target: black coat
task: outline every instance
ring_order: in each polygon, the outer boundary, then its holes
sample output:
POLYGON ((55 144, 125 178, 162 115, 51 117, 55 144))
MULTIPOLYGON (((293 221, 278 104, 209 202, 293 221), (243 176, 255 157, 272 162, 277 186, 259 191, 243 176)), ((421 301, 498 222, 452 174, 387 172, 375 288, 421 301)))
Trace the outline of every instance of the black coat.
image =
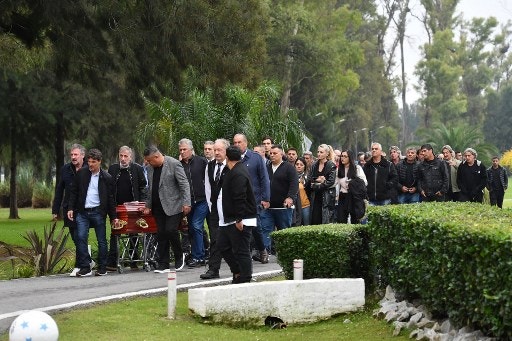
POLYGON ((391 199, 391 191, 395 189, 398 180, 398 176, 395 167, 392 162, 390 162, 383 157, 379 163, 374 163, 371 158, 364 166, 363 169, 368 182, 367 189, 368 197, 370 201, 379 201, 391 199))
MULTIPOLYGON (((61 174, 60 179, 55 188, 54 199, 52 209, 52 214, 59 214, 62 205, 64 217, 67 212, 71 185, 76 174, 76 170, 74 165, 70 162, 62 166, 60 174, 61 174)), ((84 162, 83 167, 88 167, 86 162, 85 164, 84 162)))
POLYGON ((251 179, 244 163, 239 162, 223 176, 222 191, 222 201, 224 220, 225 222, 238 221, 244 219, 255 218, 257 215, 257 208, 252 188, 251 179))
MULTIPOLYGON (((73 180, 70 190, 70 195, 68 205, 68 210, 72 210, 76 212, 85 213, 85 203, 92 172, 87 168, 82 168, 77 173, 73 180)), ((116 218, 116 203, 114 199, 114 184, 112 176, 107 172, 103 170, 100 170, 98 186, 100 201, 100 213, 105 216, 108 214, 111 220, 116 218)))
MULTIPOLYGON (((128 168, 128 173, 129 173, 132 186, 132 190, 133 200, 145 202, 147 199, 147 183, 143 168, 139 164, 131 162, 128 168)), ((120 172, 120 164, 114 164, 109 167, 108 172, 112 177, 114 182, 114 197, 117 203, 116 193, 117 193, 116 189, 120 172)))
POLYGON ((364 217, 366 210, 366 205, 365 200, 367 197, 367 192, 366 185, 363 179, 355 177, 349 181, 348 197, 347 195, 349 210, 351 215, 351 219, 359 220, 364 217))

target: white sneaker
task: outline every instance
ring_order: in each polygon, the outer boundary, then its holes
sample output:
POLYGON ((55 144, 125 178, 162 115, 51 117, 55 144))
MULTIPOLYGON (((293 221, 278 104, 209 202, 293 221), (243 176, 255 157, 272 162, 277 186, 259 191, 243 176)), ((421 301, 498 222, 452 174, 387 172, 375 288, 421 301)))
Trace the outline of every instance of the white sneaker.
POLYGON ((79 268, 74 268, 70 274, 69 276, 72 277, 76 277, 77 272, 81 269, 79 268))
POLYGON ((91 260, 90 264, 90 268, 93 269, 96 265, 95 261, 93 260, 91 260))

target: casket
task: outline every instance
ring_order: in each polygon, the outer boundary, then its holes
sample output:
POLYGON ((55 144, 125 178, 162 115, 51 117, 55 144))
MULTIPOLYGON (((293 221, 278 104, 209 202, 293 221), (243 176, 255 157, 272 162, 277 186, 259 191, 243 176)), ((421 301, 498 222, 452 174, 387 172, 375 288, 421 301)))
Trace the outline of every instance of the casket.
POLYGON ((112 233, 115 234, 149 233, 157 233, 157 228, 156 223, 154 218, 151 214, 145 215, 142 212, 145 207, 145 202, 129 202, 116 207, 117 217, 119 221, 117 225, 112 227, 112 233))

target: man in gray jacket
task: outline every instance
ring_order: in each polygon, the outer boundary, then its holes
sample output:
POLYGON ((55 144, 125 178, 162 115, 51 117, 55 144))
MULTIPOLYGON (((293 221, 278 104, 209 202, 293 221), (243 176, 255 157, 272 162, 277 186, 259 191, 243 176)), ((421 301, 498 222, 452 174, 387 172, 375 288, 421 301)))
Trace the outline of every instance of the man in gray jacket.
POLYGON ((170 271, 169 263, 170 257, 169 247, 172 247, 175 258, 175 269, 178 271, 182 269, 184 265, 183 252, 181 245, 178 229, 179 224, 183 216, 188 214, 191 209, 191 197, 189 183, 184 171, 183 167, 179 161, 169 156, 165 156, 154 146, 150 146, 144 150, 144 157, 149 166, 147 170, 149 190, 144 213, 148 215, 151 211, 157 224, 157 260, 158 264, 155 273, 164 273, 170 271))

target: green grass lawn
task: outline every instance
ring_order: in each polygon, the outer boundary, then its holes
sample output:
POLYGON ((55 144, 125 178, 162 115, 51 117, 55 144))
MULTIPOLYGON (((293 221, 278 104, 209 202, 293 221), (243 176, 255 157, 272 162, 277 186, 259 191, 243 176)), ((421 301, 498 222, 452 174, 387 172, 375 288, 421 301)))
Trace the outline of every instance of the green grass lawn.
MULTIPOLYGON (((50 208, 41 209, 23 208, 19 209, 19 213, 20 219, 8 219, 9 215, 9 208, 0 208, 0 241, 13 245, 26 247, 30 244, 21 236, 27 231, 34 230, 41 235, 43 234, 44 227, 49 228, 53 224, 51 210, 50 208)), ((72 240, 70 237, 67 244, 69 248, 74 247, 72 240)), ((57 227, 63 227, 63 221, 61 220, 57 222, 57 227)), ((91 231, 94 236, 94 230, 91 231)))
MULTIPOLYGON (((295 326, 290 326, 285 329, 272 330, 268 327, 247 328, 205 323, 199 318, 191 315, 188 310, 188 293, 178 293, 176 315, 176 320, 167 320, 167 296, 160 296, 125 300, 57 314, 51 314, 58 324, 61 341, 86 339, 91 340, 204 340, 269 340, 363 340, 367 341, 380 340, 408 340, 408 332, 404 331, 399 337, 392 337, 393 327, 384 321, 373 318, 371 308, 355 313, 343 314, 337 317, 318 323, 295 326)), ((7 340, 9 336, 5 335, 0 336, 0 340, 7 340)))

